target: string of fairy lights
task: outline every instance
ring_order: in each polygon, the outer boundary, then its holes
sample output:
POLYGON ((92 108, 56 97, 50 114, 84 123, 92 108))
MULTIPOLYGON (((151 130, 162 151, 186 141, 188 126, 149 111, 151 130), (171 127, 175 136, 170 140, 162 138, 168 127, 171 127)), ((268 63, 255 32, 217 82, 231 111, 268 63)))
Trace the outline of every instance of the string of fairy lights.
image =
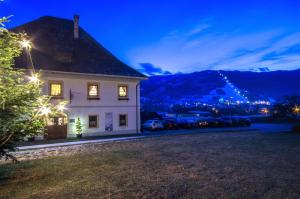
MULTIPOLYGON (((22 47, 27 52, 31 66, 31 70, 32 70, 31 74, 28 78, 31 83, 39 85, 40 84, 39 75, 39 74, 35 72, 35 69, 34 64, 32 58, 31 52, 32 46, 32 42, 29 40, 24 39, 20 41, 21 48, 22 47)), ((47 105, 42 103, 43 101, 44 100, 39 100, 41 103, 41 104, 38 111, 37 110, 37 115, 48 116, 51 112, 51 107, 47 106, 47 105)), ((65 113, 64 112, 66 109, 64 102, 61 102, 56 105, 53 107, 61 113, 65 113)))
MULTIPOLYGON (((235 101, 239 104, 240 103, 244 104, 242 103, 247 103, 249 104, 250 102, 248 98, 244 93, 244 92, 239 89, 231 82, 230 81, 227 76, 222 73, 220 72, 222 71, 218 71, 218 73, 222 79, 226 82, 235 93, 238 97, 239 95, 239 98, 243 99, 241 100, 237 100, 235 101)), ((246 93, 248 92, 246 91, 245 91, 246 93)))
POLYGON ((218 73, 223 80, 224 80, 226 84, 228 84, 231 89, 235 92, 236 96, 240 96, 238 97, 242 99, 243 100, 235 100, 236 104, 245 104, 262 105, 270 105, 270 101, 264 100, 262 100, 250 101, 247 95, 245 95, 249 93, 248 92, 247 90, 243 91, 238 88, 231 82, 230 81, 228 77, 220 71, 218 71, 218 73))

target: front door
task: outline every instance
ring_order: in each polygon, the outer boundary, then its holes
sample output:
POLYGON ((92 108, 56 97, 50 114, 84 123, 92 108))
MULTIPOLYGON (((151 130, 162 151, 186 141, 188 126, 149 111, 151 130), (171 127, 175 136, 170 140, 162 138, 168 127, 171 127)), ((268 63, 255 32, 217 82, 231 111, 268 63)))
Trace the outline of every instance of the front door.
POLYGON ((109 112, 111 113, 105 113, 105 131, 111 132, 112 130, 113 132, 113 113, 109 112))
POLYGON ((67 136, 67 118, 65 117, 51 117, 50 119, 49 117, 46 128, 47 132, 46 137, 48 139, 55 139, 66 138, 67 136))

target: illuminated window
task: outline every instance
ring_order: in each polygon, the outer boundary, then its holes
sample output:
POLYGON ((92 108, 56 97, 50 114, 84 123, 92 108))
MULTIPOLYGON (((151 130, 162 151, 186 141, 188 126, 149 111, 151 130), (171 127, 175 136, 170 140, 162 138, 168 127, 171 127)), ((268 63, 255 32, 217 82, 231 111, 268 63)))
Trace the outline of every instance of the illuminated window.
POLYGON ((50 82, 50 96, 55 97, 62 97, 63 91, 62 93, 63 86, 62 82, 50 82))
POLYGON ((88 96, 89 100, 91 98, 98 99, 99 97, 99 84, 97 83, 88 83, 88 96))
POLYGON ((51 117, 47 119, 47 125, 50 126, 62 126, 66 124, 65 119, 64 117, 51 117))
POLYGON ((125 114, 120 114, 119 117, 119 126, 122 127, 127 126, 127 115, 125 114))
POLYGON ((90 115, 89 118, 89 128, 98 128, 98 116, 96 115, 90 115))
POLYGON ((119 98, 127 98, 128 96, 128 86, 126 85, 122 85, 118 86, 118 94, 119 98))

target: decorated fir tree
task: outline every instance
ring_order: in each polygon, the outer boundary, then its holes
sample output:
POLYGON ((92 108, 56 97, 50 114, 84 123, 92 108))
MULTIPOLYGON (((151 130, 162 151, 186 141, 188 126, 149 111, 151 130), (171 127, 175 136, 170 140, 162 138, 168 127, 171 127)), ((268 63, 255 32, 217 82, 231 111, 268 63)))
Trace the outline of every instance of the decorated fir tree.
POLYGON ((78 134, 82 134, 82 124, 80 118, 78 117, 76 121, 76 133, 78 134))
POLYGON ((6 29, 4 25, 9 21, 9 17, 0 18, 0 158, 11 158, 17 160, 11 155, 10 151, 14 151, 16 144, 28 137, 32 137, 43 133, 46 119, 47 116, 63 110, 63 104, 51 105, 49 102, 49 97, 42 94, 42 90, 43 82, 38 79, 39 74, 34 72, 33 70, 24 72, 13 68, 14 60, 17 57, 25 50, 30 53, 30 42, 26 34, 21 34, 13 33, 6 29))

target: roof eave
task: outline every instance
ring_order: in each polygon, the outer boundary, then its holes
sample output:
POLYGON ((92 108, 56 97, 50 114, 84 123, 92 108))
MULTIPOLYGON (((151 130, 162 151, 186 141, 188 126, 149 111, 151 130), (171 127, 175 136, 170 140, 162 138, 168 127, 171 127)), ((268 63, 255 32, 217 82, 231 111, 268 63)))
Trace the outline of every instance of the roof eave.
POLYGON ((43 73, 43 72, 50 73, 68 74, 71 75, 83 75, 90 76, 103 77, 120 78, 132 79, 143 80, 147 80, 148 78, 147 76, 141 77, 143 76, 138 77, 140 76, 131 76, 119 75, 115 75, 99 74, 86 73, 70 72, 59 71, 49 70, 41 70, 43 69, 39 70, 43 73))

